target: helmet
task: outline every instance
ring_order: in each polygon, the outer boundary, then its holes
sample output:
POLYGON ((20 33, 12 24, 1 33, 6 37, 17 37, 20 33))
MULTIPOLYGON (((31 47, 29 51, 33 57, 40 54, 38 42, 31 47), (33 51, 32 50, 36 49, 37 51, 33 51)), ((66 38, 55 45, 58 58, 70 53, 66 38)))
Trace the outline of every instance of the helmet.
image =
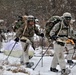
POLYGON ((30 15, 28 17, 28 21, 34 21, 35 20, 34 16, 30 15))
POLYGON ((68 20, 72 18, 71 14, 69 12, 65 12, 63 15, 64 20, 65 19, 69 19, 68 20))
POLYGON ((36 17, 35 22, 39 22, 39 21, 36 17))

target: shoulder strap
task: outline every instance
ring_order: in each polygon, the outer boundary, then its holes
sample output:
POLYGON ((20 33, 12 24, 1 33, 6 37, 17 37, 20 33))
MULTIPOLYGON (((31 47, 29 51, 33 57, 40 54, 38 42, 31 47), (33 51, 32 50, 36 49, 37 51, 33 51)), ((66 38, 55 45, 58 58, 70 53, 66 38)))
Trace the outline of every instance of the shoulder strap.
POLYGON ((25 31, 27 27, 27 21, 25 21, 24 25, 25 23, 25 26, 22 34, 24 35, 25 31))
POLYGON ((59 24, 59 28, 56 32, 55 35, 58 35, 62 27, 61 22, 59 24))

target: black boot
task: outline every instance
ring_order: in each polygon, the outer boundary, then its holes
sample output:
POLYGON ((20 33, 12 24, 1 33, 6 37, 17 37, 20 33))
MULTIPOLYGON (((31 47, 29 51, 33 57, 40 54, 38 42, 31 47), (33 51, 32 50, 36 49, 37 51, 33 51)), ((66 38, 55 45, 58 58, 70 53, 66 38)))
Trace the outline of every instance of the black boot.
POLYGON ((52 68, 51 66, 50 71, 54 72, 58 72, 58 69, 54 68, 52 68))
POLYGON ((67 62, 70 66, 71 65, 75 63, 71 60, 67 60, 67 62))
POLYGON ((0 53, 3 53, 1 50, 0 53))
POLYGON ((31 68, 34 64, 33 62, 26 62, 26 66, 27 68, 31 68))

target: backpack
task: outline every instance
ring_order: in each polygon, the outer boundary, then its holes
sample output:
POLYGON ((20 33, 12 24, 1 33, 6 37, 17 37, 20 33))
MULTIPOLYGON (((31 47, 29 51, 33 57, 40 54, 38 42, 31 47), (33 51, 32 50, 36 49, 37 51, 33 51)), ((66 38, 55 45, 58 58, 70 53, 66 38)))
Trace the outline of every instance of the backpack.
POLYGON ((13 31, 14 30, 15 31, 19 29, 21 27, 22 27, 24 22, 20 21, 18 21, 14 23, 13 31))
MULTIPOLYGON (((45 35, 46 37, 50 37, 50 34, 49 36, 51 29, 52 31, 52 29, 57 23, 61 22, 61 20, 60 16, 53 16, 46 22, 45 29, 45 35)), ((58 32, 57 30, 57 32, 56 35, 58 32)))

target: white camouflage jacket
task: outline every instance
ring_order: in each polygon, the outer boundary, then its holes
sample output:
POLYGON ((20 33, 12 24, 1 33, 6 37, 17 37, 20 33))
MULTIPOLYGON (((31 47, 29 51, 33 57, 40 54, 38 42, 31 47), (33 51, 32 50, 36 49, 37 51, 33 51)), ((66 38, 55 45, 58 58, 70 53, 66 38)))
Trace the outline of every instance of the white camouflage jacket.
POLYGON ((57 23, 50 32, 50 34, 51 38, 54 34, 55 36, 56 31, 58 31, 57 36, 59 36, 60 39, 65 41, 66 40, 69 38, 72 38, 73 36, 73 29, 71 25, 66 26, 63 22, 64 21, 57 23), (59 28, 59 32, 58 30, 59 28))

